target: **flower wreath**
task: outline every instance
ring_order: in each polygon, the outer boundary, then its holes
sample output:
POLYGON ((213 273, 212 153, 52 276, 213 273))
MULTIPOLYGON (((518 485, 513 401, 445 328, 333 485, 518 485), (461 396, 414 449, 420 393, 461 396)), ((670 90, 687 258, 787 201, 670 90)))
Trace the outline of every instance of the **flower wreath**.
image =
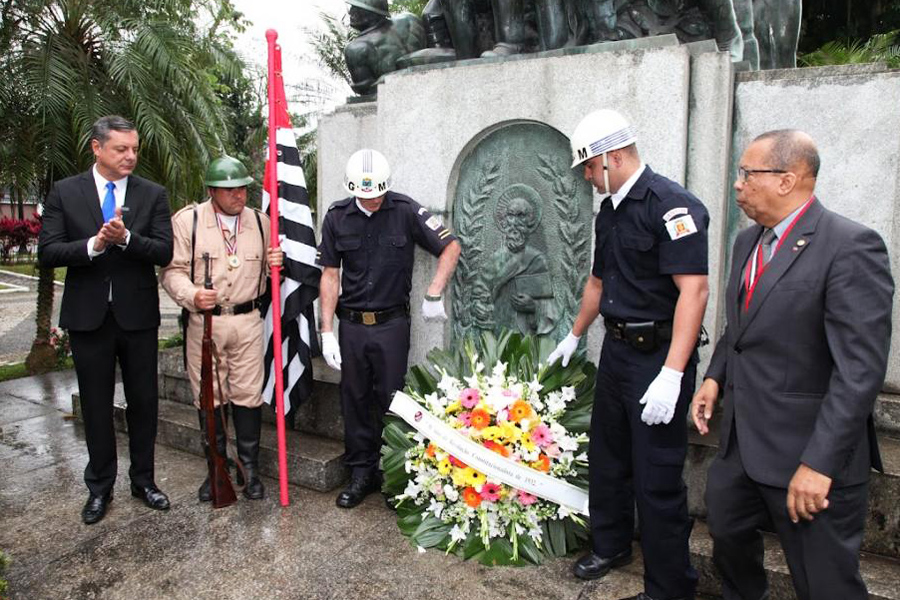
MULTIPOLYGON (((489 332, 450 350, 433 349, 428 355, 428 364, 410 368, 405 393, 459 434, 515 462, 587 490, 587 447, 596 368, 581 355, 574 356, 567 367, 543 364, 553 348, 552 341, 508 332, 496 337, 489 332)), ((397 511, 399 529, 419 549, 436 548, 489 565, 540 564, 544 558, 564 556, 582 547, 589 534, 584 520, 566 507, 489 478, 425 438, 397 415, 386 415, 382 450, 383 490, 397 511)))

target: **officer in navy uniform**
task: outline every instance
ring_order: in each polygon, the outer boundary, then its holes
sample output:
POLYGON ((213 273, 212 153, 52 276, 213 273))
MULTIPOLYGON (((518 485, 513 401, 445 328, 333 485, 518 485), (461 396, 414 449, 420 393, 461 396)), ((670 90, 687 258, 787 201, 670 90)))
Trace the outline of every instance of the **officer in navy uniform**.
POLYGON ((416 243, 438 258, 437 269, 423 300, 422 313, 425 320, 446 320, 441 294, 454 269, 460 253, 460 244, 439 219, 409 197, 392 191, 390 167, 385 157, 375 150, 366 149, 353 153, 346 166, 345 189, 352 195, 331 205, 324 219, 318 261, 323 268, 320 289, 322 351, 328 366, 341 371, 340 395, 345 427, 345 463, 351 471, 351 483, 337 496, 338 507, 351 508, 357 505, 370 493, 380 488, 381 478, 378 468, 384 415, 395 392, 403 387, 407 367, 410 333, 409 300, 416 243), (341 322, 338 342, 333 332, 333 318, 336 313, 341 322))
POLYGON ((687 413, 695 383, 698 338, 708 296, 707 234, 708 212, 699 200, 677 184, 653 172, 641 160, 637 150, 635 130, 621 114, 611 110, 599 110, 585 117, 572 135, 573 167, 583 163, 585 177, 604 198, 595 224, 596 241, 592 271, 584 289, 580 311, 570 333, 548 358, 551 363, 561 358, 566 366, 586 329, 602 313, 606 329, 598 370, 590 439, 590 514, 593 550, 575 563, 573 573, 581 579, 596 579, 631 560, 635 502, 638 508, 644 564, 644 591, 630 600, 693 599, 698 575, 690 563, 688 545, 692 522, 688 516, 686 490, 682 477, 687 444, 687 413))

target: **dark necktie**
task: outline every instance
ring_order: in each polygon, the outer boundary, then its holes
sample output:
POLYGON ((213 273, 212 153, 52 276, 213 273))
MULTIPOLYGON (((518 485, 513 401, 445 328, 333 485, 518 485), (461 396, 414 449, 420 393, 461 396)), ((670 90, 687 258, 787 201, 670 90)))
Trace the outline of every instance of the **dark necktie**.
MULTIPOLYGON (((762 249, 762 265, 765 266, 770 261, 772 254, 772 245, 777 239, 774 229, 767 229, 763 234, 761 243, 762 249)), ((757 277, 760 275, 757 272, 757 277)))

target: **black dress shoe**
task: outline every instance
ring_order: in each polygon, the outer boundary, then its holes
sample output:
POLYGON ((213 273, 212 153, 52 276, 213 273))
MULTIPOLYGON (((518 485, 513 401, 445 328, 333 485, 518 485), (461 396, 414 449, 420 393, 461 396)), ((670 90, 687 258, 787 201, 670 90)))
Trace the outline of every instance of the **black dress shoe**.
POLYGON ((352 508, 360 504, 367 495, 378 490, 381 486, 381 481, 380 477, 374 475, 366 476, 352 478, 350 484, 338 496, 336 500, 336 506, 344 508, 352 508))
POLYGON ((155 510, 168 510, 170 506, 169 498, 154 485, 142 486, 138 486, 132 483, 131 488, 131 493, 133 497, 141 499, 146 506, 155 510))
POLYGON ((106 514, 109 504, 114 499, 111 492, 103 496, 98 496, 91 493, 83 508, 81 516, 84 523, 89 525, 99 522, 106 514))
POLYGON ((211 486, 210 482, 209 477, 206 477, 204 481, 198 490, 198 498, 200 502, 210 502, 212 499, 211 486))
MULTIPOLYGON (((619 600, 655 600, 654 598, 643 592, 639 593, 639 594, 625 598, 619 600)), ((683 597, 679 598, 672 599, 675 600, 689 600, 687 597, 683 597)), ((692 596, 690 600, 693 600, 692 596)))
POLYGON ((589 580, 599 579, 608 573, 612 568, 626 565, 630 563, 633 558, 631 548, 611 557, 605 558, 598 556, 592 552, 584 556, 577 561, 573 568, 574 575, 580 579, 589 580))

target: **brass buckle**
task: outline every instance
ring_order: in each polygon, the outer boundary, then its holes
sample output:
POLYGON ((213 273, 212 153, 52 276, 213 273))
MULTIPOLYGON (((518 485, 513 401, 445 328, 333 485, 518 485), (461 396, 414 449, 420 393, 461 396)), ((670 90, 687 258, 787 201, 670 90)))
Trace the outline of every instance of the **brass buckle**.
POLYGON ((362 312, 362 323, 368 326, 375 325, 376 321, 375 312, 362 312))
POLYGON ((223 315, 234 315, 234 306, 232 305, 221 305, 220 308, 220 314, 223 315))

